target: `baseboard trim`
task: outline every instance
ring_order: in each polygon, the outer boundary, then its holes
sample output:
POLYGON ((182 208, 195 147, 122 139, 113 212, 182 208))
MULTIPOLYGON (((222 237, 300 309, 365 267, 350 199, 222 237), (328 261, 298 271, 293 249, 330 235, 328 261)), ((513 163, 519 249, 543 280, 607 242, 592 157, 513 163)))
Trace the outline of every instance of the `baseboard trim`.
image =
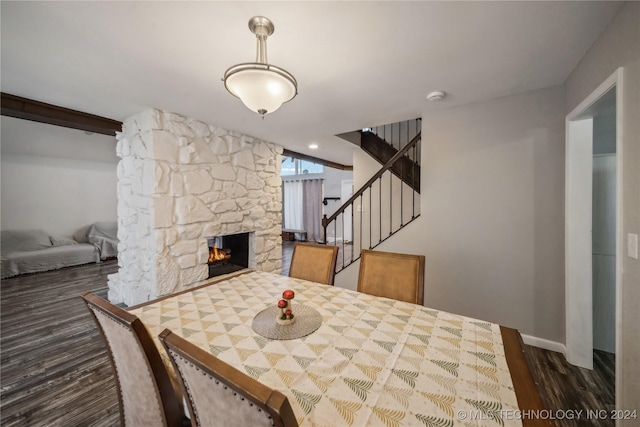
POLYGON ((561 353, 566 356, 566 346, 561 343, 544 339, 537 337, 524 334, 521 334, 523 341, 525 344, 541 348, 552 351, 561 353))

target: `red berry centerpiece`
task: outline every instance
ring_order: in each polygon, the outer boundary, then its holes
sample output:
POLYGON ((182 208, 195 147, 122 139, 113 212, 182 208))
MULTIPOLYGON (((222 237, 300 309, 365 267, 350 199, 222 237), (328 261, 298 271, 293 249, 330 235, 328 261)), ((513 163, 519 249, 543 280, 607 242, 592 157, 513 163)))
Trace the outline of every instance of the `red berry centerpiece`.
POLYGON ((285 290, 282 295, 282 299, 278 301, 278 308, 280 309, 278 314, 276 317, 276 323, 283 325, 287 325, 293 323, 295 317, 292 311, 291 304, 291 300, 294 298, 295 294, 293 290, 285 290))

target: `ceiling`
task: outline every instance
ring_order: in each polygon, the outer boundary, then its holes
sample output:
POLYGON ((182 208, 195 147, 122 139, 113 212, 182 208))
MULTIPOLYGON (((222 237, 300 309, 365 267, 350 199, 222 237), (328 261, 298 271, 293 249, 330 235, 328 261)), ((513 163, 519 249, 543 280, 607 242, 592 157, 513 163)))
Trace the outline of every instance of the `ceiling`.
POLYGON ((283 145, 288 149, 340 163, 351 164, 353 145, 333 135, 362 128, 415 118, 432 109, 449 108, 474 102, 562 84, 620 8, 619 2, 219 2, 1 2, 1 91, 121 121, 149 107, 171 111, 283 145), (248 19, 261 14, 275 22, 275 32, 268 40, 268 61, 291 72, 299 82, 299 95, 263 120, 226 91, 221 79, 228 66, 255 60, 255 36, 248 31, 248 19), (449 96, 439 103, 428 104, 425 95, 434 90, 445 90, 449 96), (307 147, 313 142, 320 146, 316 151, 307 147))

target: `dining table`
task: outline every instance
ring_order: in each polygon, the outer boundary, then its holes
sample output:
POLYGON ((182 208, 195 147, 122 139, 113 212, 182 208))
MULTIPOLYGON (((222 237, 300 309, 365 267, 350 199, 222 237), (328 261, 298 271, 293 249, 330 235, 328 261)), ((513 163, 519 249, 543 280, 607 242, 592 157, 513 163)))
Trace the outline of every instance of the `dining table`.
POLYGON ((166 364, 171 364, 157 336, 166 328, 262 383, 285 394, 288 398, 300 426, 519 426, 525 424, 513 380, 503 340, 504 331, 512 331, 497 324, 427 307, 271 273, 248 269, 222 277, 206 280, 199 286, 130 308, 130 312, 140 318, 153 336, 166 364), (295 320, 289 326, 276 323, 278 304, 286 290, 293 290, 294 296, 289 302, 295 320))

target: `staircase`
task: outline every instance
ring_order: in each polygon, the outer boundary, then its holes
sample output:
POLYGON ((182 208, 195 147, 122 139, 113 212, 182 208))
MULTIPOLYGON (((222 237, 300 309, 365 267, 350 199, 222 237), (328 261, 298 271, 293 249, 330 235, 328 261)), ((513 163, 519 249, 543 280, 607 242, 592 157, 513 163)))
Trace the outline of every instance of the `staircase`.
MULTIPOLYGON (((399 151, 372 131, 361 131, 361 148, 380 163, 383 165, 391 159, 399 151)), ((419 193, 420 191, 420 167, 417 162, 408 157, 402 157, 401 160, 392 166, 391 171, 394 175, 400 178, 404 182, 409 185, 419 193)))
POLYGON ((331 216, 322 218, 323 236, 325 244, 339 246, 338 260, 336 270, 338 272, 359 259, 361 249, 373 249, 418 217, 420 213, 420 150, 421 134, 419 129, 412 138, 403 143, 389 143, 372 129, 362 130, 361 147, 379 161, 384 163, 380 170, 358 190, 331 216))

